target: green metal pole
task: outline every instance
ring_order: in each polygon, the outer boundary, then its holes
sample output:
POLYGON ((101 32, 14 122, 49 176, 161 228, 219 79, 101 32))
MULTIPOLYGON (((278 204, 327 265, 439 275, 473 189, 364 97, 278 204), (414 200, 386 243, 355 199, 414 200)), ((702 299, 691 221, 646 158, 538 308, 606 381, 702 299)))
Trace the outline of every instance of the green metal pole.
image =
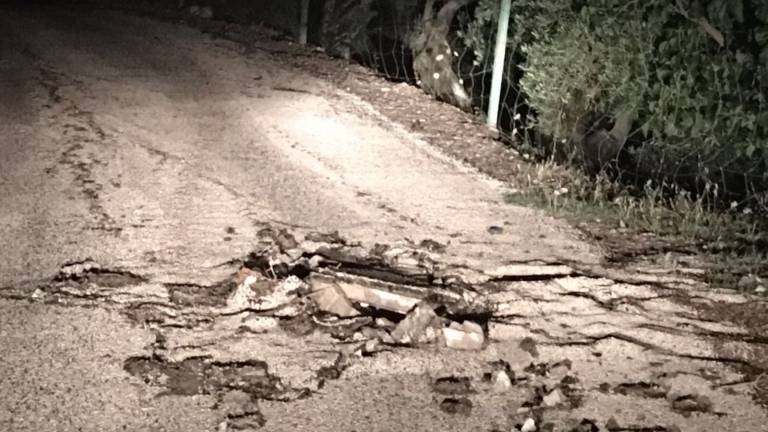
POLYGON ((492 128, 497 128, 501 89, 504 68, 507 40, 508 27, 511 5, 511 0, 501 0, 501 5, 497 29, 492 78, 491 90, 487 116, 487 125, 492 128))

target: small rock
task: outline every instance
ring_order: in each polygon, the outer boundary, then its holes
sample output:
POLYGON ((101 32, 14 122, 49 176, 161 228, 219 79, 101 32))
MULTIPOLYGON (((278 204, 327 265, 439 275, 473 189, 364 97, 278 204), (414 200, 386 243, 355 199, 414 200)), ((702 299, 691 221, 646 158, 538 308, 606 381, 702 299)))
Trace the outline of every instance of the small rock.
POLYGON ((495 377, 493 387, 495 392, 504 392, 510 389, 512 385, 512 381, 508 373, 504 370, 495 372, 495 377))
POLYGON ((556 389, 542 398, 542 402, 545 406, 549 407, 553 407, 562 403, 565 397, 560 389, 556 389))
POLYGON ((397 325, 392 321, 388 319, 383 317, 380 317, 375 319, 375 325, 380 328, 385 329, 394 329, 397 325))
POLYGON ((395 342, 403 344, 418 344, 429 343, 437 339, 439 335, 439 331, 442 326, 440 319, 431 307, 425 304, 419 304, 399 323, 391 335, 395 342))
POLYGON ((319 267, 320 265, 324 260, 321 256, 317 255, 313 255, 308 261, 308 265, 310 269, 315 269, 319 267))
POLYGON ((537 429, 536 424, 534 419, 529 417, 524 423, 521 428, 519 432, 535 432, 537 429))
POLYGON ((620 430, 622 428, 614 417, 611 417, 606 423, 606 429, 608 429, 608 431, 620 430))
POLYGON ((761 285, 755 289, 755 293, 760 294, 765 294, 768 290, 765 286, 761 285))
POLYGON ((38 288, 34 290, 35 291, 31 294, 31 298, 35 300, 39 300, 45 297, 46 294, 42 289, 38 288))

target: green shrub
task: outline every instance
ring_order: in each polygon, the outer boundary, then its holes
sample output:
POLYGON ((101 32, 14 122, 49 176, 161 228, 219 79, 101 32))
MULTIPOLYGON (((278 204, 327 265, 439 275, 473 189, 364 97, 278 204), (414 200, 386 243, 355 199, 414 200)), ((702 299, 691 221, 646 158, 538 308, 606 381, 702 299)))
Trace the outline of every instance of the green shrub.
POLYGON ((753 199, 753 204, 763 198, 768 188, 768 111, 765 104, 768 91, 768 3, 758 0, 651 0, 642 2, 619 0, 514 0, 511 49, 520 48, 525 55, 520 86, 535 114, 527 125, 559 142, 568 142, 580 118, 589 118, 590 127, 610 128, 611 119, 624 110, 632 110, 635 116, 629 143, 624 152, 625 170, 630 168, 641 185, 648 179, 677 186, 695 193, 710 189, 720 199, 753 199))

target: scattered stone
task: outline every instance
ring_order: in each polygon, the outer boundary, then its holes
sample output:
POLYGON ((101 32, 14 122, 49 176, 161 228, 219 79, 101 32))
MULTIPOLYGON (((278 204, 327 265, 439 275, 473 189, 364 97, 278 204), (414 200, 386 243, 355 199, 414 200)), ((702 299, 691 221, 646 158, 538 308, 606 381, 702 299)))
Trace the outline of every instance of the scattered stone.
POLYGON ((440 409, 445 412, 451 414, 460 414, 466 416, 470 416, 472 408, 472 403, 469 399, 465 398, 449 398, 444 399, 440 404, 440 409))
POLYGON ((522 426, 520 430, 520 432, 535 432, 537 429, 536 424, 534 419, 529 417, 526 420, 522 426))
POLYGON ((421 302, 400 322, 391 334, 392 338, 396 343, 412 345, 431 343, 439 337, 439 332, 442 327, 441 320, 430 306, 421 302))
POLYGON ((322 257, 318 255, 314 255, 308 260, 308 264, 309 268, 314 270, 315 269, 319 268, 321 263, 324 261, 322 257))
POLYGON ((475 323, 466 321, 462 324, 452 323, 450 327, 443 328, 443 335, 445 339, 447 347, 462 350, 478 350, 482 349, 485 340, 483 331, 481 327, 475 323))
POLYGON ((508 391, 512 385, 512 380, 509 375, 506 371, 501 370, 494 373, 495 377, 493 381, 493 385, 494 391, 499 393, 508 391))
POLYGON ((35 291, 31 294, 31 298, 34 300, 39 300, 43 299, 46 295, 45 291, 39 288, 38 288, 34 290, 35 291))
POLYGON ((375 325, 380 328, 385 329, 392 329, 396 328, 397 325, 393 322, 386 318, 380 317, 375 319, 375 325))
POLYGON ((548 407, 552 407, 556 406, 560 404, 564 401, 565 397, 560 389, 556 389, 547 395, 543 397, 542 402, 544 406, 548 407))

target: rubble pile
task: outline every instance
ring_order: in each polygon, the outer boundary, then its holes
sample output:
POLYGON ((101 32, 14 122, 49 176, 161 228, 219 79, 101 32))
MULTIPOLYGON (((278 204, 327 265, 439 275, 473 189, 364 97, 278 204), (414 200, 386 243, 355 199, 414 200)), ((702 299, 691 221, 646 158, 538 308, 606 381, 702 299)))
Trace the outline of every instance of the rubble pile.
POLYGON ((386 344, 411 346, 440 343, 450 348, 465 350, 481 350, 485 344, 487 322, 491 315, 491 308, 480 300, 480 296, 458 278, 450 276, 438 263, 437 255, 445 251, 445 246, 429 239, 418 244, 406 243, 390 246, 376 244, 369 250, 346 241, 337 233, 308 233, 300 243, 289 231, 266 228, 259 233, 262 239, 257 250, 248 256, 238 274, 238 286, 228 299, 227 308, 230 313, 241 311, 268 312, 272 315, 285 318, 296 317, 303 313, 310 315, 317 327, 324 328, 341 338, 352 338, 365 332, 364 339, 386 344))

